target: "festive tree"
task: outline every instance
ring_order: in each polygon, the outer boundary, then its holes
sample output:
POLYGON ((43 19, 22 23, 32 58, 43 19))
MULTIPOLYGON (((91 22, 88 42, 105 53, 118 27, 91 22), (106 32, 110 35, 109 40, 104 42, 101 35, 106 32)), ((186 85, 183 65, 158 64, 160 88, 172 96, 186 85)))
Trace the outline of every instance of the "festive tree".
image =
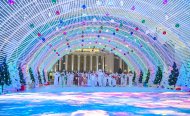
POLYGON ((149 81, 150 76, 150 72, 149 68, 146 76, 145 84, 146 82, 146 85, 149 81))
POLYGON ((177 80, 177 79, 179 75, 179 71, 178 71, 176 63, 174 61, 173 67, 172 65, 173 70, 172 68, 171 73, 168 80, 170 86, 173 85, 175 86, 173 87, 175 87, 177 80))
POLYGON ((186 86, 187 84, 187 78, 188 80, 187 76, 187 72, 183 63, 179 71, 179 75, 176 85, 179 86, 186 86))
POLYGON ((5 58, 1 66, 1 68, 0 73, 1 71, 0 75, 1 73, 0 78, 1 78, 0 83, 2 87, 2 92, 3 94, 3 89, 4 85, 10 85, 11 83, 10 75, 8 69, 8 65, 6 63, 6 58, 5 58))
POLYGON ((20 80, 21 85, 26 85, 26 84, 22 70, 21 66, 20 64, 18 68, 20 80))
POLYGON ((135 82, 136 78, 136 72, 134 70, 134 75, 132 80, 133 84, 137 83, 135 82))
POLYGON ((154 82, 154 84, 159 84, 160 85, 162 78, 163 74, 162 76, 162 71, 160 67, 158 65, 158 71, 157 69, 156 76, 154 82))
POLYGON ((37 71, 38 75, 39 84, 42 84, 42 82, 39 70, 37 71))
POLYGON ((46 83, 45 71, 43 69, 43 75, 44 83, 46 83))
POLYGON ((142 83, 143 76, 143 72, 141 70, 140 72, 139 83, 142 83))
POLYGON ((32 70, 30 66, 29 71, 29 73, 32 81, 34 84, 35 80, 34 75, 32 70))

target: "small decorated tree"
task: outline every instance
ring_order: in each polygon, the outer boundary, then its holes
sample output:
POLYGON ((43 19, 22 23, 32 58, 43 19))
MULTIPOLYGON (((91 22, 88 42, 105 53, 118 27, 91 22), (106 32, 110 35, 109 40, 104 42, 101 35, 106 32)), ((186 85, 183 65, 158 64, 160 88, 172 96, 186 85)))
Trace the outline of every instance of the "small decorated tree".
POLYGON ((6 58, 5 58, 1 66, 0 74, 2 74, 0 76, 1 80, 0 78, 0 83, 2 87, 2 92, 3 94, 3 89, 4 85, 8 85, 8 87, 11 83, 10 75, 8 70, 8 66, 6 62, 6 58))
POLYGON ((177 79, 179 75, 179 71, 178 71, 176 63, 174 62, 172 67, 173 69, 172 68, 171 73, 168 80, 170 86, 173 85, 175 86, 173 87, 175 87, 177 80, 177 79))
POLYGON ((155 79, 154 80, 154 84, 155 84, 158 85, 156 84, 160 85, 162 78, 163 74, 162 76, 162 71, 160 67, 158 65, 158 70, 157 70, 155 79))
POLYGON ((38 75, 39 84, 42 84, 41 76, 39 70, 37 71, 38 75))
POLYGON ((179 86, 183 86, 187 85, 187 72, 184 65, 183 63, 179 71, 179 75, 176 85, 179 86))
POLYGON ((140 71, 139 82, 141 85, 143 77, 143 73, 144 72, 140 71))
POLYGON ((150 71, 149 68, 146 76, 145 83, 146 84, 148 84, 150 77, 150 71))
POLYGON ((29 71, 30 77, 32 81, 32 83, 35 83, 35 80, 33 72, 30 66, 29 71))
POLYGON ((18 68, 20 80, 21 85, 26 85, 26 84, 22 70, 21 66, 20 64, 18 68))
POLYGON ((133 79, 132 80, 134 86, 136 84, 135 79, 136 81, 136 72, 134 71, 133 79))
POLYGON ((43 69, 43 78, 45 84, 46 82, 45 71, 43 69))

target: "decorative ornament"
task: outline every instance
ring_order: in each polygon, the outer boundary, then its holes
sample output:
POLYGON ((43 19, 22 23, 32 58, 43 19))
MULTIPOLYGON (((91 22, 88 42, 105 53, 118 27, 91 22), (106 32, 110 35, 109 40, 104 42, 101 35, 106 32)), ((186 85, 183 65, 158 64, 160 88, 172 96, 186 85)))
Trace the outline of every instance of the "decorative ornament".
POLYGON ((70 48, 70 45, 67 47, 70 48))
POLYGON ((86 9, 86 5, 85 4, 81 6, 83 7, 81 8, 86 9))
POLYGON ((69 43, 66 44, 69 45, 69 43))
POLYGON ((106 16, 109 16, 109 13, 106 13, 106 16))
POLYGON ((113 35, 115 35, 115 32, 113 32, 113 35))
POLYGON ((52 3, 55 4, 56 2, 56 0, 52 0, 52 3))
POLYGON ((116 31, 119 31, 119 28, 116 28, 116 31))
POLYGON ((41 35, 39 32, 38 34, 37 34, 39 38, 41 35))
POLYGON ((181 26, 177 23, 176 25, 175 23, 175 27, 178 28, 181 26))
POLYGON ((82 41, 83 42, 84 42, 83 38, 82 41))
POLYGON ((83 38, 84 36, 85 35, 80 36, 83 38))
POLYGON ((126 55, 126 53, 123 54, 126 55))
POLYGON ((56 15, 60 15, 60 11, 56 11, 56 15))
POLYGON ((131 35, 133 35, 133 32, 130 32, 131 35))
POLYGON ((14 5, 15 3, 15 1, 13 0, 8 0, 8 4, 10 5, 14 5))
POLYGON ((30 24, 30 26, 29 24, 30 28, 34 28, 34 24, 30 24))
POLYGON ((145 20, 144 19, 140 22, 145 23, 145 20))
POLYGON ((120 23, 120 27, 119 25, 120 28, 123 27, 123 23, 120 23))
POLYGON ((166 5, 168 2, 168 0, 163 0, 163 4, 166 5))
POLYGON ((99 33, 101 33, 101 30, 99 30, 99 33))
POLYGON ((54 51, 55 52, 56 52, 55 48, 54 51))
POLYGON ((46 39, 43 37, 42 36, 42 40, 44 43, 46 39))
POLYGON ((163 31, 163 35, 166 35, 166 31, 163 31))
POLYGON ((134 29, 137 31, 140 29, 137 27, 134 29))
POLYGON ((55 53, 58 54, 58 52, 55 53))
POLYGON ((157 38, 155 37, 153 37, 153 40, 157 40, 157 38))
POLYGON ((84 46, 82 43, 81 46, 84 46))
POLYGON ((100 29, 103 29, 103 26, 101 26, 100 29))
POLYGON ((85 22, 83 20, 82 25, 85 25, 85 22))
POLYGON ((134 11, 135 10, 135 6, 132 6, 131 10, 134 11))
POLYGON ((63 20, 59 20, 60 24, 64 23, 63 22, 63 20))
POLYGON ((66 33, 68 32, 63 32, 64 35, 68 34, 66 33))
POLYGON ((99 38, 100 36, 101 35, 96 36, 99 38))

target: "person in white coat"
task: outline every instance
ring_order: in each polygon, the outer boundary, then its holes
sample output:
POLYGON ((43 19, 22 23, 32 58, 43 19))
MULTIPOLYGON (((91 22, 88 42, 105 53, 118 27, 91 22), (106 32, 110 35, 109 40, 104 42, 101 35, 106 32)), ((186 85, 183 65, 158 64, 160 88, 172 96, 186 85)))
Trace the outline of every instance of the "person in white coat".
POLYGON ((106 74, 104 74, 103 81, 103 86, 106 87, 108 78, 108 75, 106 74))
POLYGON ((132 87, 132 84, 133 74, 131 70, 128 75, 127 75, 129 79, 129 87, 132 87))
POLYGON ((115 87, 116 85, 116 74, 113 74, 112 77, 112 86, 115 87))
POLYGON ((112 84, 112 74, 109 74, 108 79, 108 86, 110 86, 111 88, 112 84))
POLYGON ((59 76, 58 72, 55 72, 54 75, 54 85, 57 86, 58 84, 58 80, 59 76))
POLYGON ((101 69, 98 71, 98 83, 100 87, 103 85, 103 77, 104 75, 101 69))

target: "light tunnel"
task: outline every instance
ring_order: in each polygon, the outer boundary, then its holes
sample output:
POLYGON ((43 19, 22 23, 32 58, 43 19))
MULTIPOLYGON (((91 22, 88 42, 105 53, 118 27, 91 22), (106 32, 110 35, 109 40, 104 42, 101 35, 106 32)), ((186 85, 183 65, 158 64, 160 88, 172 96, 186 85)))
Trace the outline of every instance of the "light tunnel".
MULTIPOLYGON (((14 12, 7 11, 9 15, 2 14, 3 21, 1 24, 2 30, 1 37, 2 43, 0 47, 2 56, 1 60, 6 56, 8 62, 14 62, 17 66, 22 65, 26 73, 31 66, 34 71, 40 70, 41 73, 44 69, 47 73, 60 57, 71 53, 77 49, 86 48, 93 48, 93 47, 105 50, 114 54, 122 58, 129 66, 130 70, 136 71, 139 73, 141 70, 146 73, 149 68, 153 77, 154 76, 158 65, 160 66, 164 72, 168 72, 175 61, 180 68, 182 64, 188 64, 189 60, 189 42, 188 36, 189 28, 187 28, 188 22, 186 17, 179 21, 179 19, 188 13, 186 9, 182 10, 185 14, 176 13, 177 8, 171 9, 170 7, 164 6, 160 7, 156 6, 157 2, 137 1, 134 2, 130 1, 126 2, 121 0, 111 0, 107 3, 102 1, 94 0, 80 0, 76 1, 72 0, 62 1, 57 1, 56 4, 49 2, 46 3, 43 1, 38 1, 27 2, 23 7, 15 9, 14 12), (171 14, 164 12, 168 10, 172 12, 171 14), (30 7, 34 9, 36 6, 35 10, 30 11, 30 7), (143 8, 145 10, 139 10, 143 8), (144 6, 149 6, 145 8, 144 6)), ((10 5, 3 1, 1 5, 3 11, 10 8, 14 9, 14 6, 10 5)), ((176 5, 180 3, 189 4, 184 1, 175 3, 176 5)))

